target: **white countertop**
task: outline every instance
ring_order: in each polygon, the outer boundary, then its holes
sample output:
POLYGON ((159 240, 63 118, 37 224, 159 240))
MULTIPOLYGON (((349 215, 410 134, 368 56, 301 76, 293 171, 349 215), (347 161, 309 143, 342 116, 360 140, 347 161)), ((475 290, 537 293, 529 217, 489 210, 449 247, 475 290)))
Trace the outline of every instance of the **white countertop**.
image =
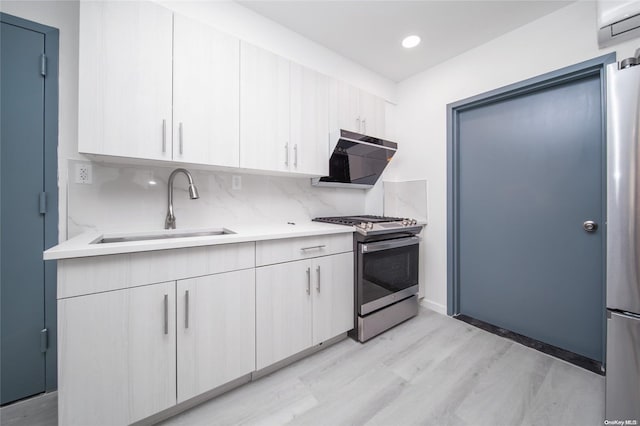
POLYGON ((265 223, 249 225, 243 224, 224 226, 214 226, 203 229, 179 229, 170 231, 162 230, 140 233, 103 233, 95 231, 89 231, 59 244, 45 251, 43 256, 44 260, 53 260, 118 254, 161 250, 256 241, 354 232, 354 228, 349 226, 328 224, 308 221, 294 224, 280 223, 265 223), (104 237, 133 236, 155 232, 163 234, 169 232, 181 233, 193 231, 205 231, 224 228, 234 232, 234 234, 160 239, 140 241, 105 243, 92 243, 104 237))

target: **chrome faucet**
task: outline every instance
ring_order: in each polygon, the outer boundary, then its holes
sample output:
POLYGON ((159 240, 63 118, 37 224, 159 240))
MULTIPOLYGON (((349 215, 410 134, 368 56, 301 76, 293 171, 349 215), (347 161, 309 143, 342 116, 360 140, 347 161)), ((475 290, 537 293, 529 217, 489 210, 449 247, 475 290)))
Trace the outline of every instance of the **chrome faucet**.
POLYGON ((194 183, 191 175, 189 171, 183 168, 178 168, 173 171, 170 176, 168 182, 168 210, 165 222, 165 229, 176 229, 176 219, 174 215, 173 208, 173 184, 175 177, 178 173, 183 173, 187 177, 189 185, 188 190, 190 199, 198 199, 199 195, 196 187, 194 183))

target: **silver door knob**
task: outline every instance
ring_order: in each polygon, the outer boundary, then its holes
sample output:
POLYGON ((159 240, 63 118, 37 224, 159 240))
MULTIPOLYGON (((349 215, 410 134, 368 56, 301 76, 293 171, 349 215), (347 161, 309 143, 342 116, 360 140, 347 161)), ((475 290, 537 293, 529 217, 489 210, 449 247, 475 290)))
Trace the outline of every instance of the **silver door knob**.
POLYGON ((583 222, 583 227, 586 232, 595 232, 598 228, 598 224, 595 222, 590 220, 583 222))

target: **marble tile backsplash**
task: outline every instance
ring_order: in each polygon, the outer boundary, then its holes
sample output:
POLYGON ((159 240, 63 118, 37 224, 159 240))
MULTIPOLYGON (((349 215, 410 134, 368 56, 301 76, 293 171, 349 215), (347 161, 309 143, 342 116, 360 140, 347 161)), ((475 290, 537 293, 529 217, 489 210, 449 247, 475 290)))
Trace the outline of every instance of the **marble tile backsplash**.
POLYGON ((386 216, 407 217, 428 222, 427 180, 416 180, 414 181, 392 182, 384 181, 384 213, 386 216))
MULTIPOLYGON (((174 209, 178 228, 191 228, 227 226, 233 223, 307 221, 314 217, 361 214, 365 212, 367 192, 362 190, 312 187, 308 178, 277 177, 258 175, 190 169, 201 198, 190 201, 187 191, 187 179, 179 174, 174 181, 174 209), (232 176, 241 176, 241 190, 232 189, 232 176)), ((127 165, 92 162, 92 184, 75 184, 75 164, 87 162, 69 160, 68 201, 68 239, 90 229, 113 232, 144 231, 163 228, 167 209, 167 180, 174 167, 127 165)))

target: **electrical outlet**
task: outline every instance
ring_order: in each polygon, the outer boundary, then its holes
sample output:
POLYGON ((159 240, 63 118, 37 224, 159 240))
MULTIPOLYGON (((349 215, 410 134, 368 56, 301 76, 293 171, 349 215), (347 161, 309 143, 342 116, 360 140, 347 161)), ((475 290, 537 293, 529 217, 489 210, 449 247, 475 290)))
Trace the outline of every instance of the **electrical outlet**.
POLYGON ((241 176, 237 175, 233 175, 235 176, 232 176, 232 189, 235 190, 241 190, 242 188, 242 181, 241 176))
POLYGON ((77 163, 75 167, 75 183, 80 184, 92 184, 92 165, 89 163, 77 163))

